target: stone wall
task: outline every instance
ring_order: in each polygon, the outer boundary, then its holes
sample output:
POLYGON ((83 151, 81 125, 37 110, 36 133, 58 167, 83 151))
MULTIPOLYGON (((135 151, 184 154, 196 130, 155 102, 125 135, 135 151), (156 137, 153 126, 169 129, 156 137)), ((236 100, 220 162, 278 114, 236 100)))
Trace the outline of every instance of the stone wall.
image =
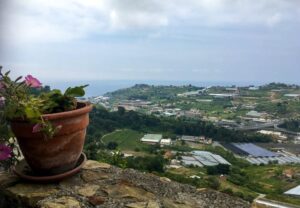
POLYGON ((194 187, 171 181, 169 179, 156 176, 129 169, 124 170, 107 164, 94 161, 88 161, 80 173, 72 177, 58 183, 46 184, 36 184, 22 181, 11 174, 2 172, 0 175, 0 208, 29 208, 33 207, 44 208, 93 208, 91 207, 112 208, 124 207, 131 208, 158 208, 162 207, 169 208, 193 208, 197 207, 210 208, 249 208, 250 204, 238 198, 235 198, 225 194, 210 190, 204 189, 199 190, 194 187))

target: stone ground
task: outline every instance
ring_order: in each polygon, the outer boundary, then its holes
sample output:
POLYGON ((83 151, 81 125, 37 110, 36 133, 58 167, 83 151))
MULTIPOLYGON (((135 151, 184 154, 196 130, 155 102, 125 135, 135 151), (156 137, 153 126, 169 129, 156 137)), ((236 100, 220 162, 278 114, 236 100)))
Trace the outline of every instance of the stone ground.
POLYGON ((249 208, 250 204, 240 199, 218 192, 206 189, 199 190, 194 187, 171 181, 169 179, 160 177, 130 169, 121 169, 105 163, 101 163, 94 161, 88 161, 80 173, 72 177, 58 183, 46 184, 34 184, 22 181, 11 174, 0 172, 0 208, 29 208, 33 207, 42 208, 116 208, 122 207, 131 208, 228 208, 249 208))

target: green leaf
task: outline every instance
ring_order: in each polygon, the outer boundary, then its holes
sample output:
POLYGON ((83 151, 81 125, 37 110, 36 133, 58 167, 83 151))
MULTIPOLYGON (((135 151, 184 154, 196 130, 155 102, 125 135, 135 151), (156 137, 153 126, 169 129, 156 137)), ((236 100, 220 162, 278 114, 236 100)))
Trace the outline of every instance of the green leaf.
POLYGON ((25 113, 27 118, 30 119, 35 119, 41 116, 39 111, 31 107, 27 106, 26 108, 25 106, 25 113))
POLYGON ((8 76, 10 73, 10 71, 8 71, 3 75, 8 76))
POLYGON ((47 94, 52 94, 50 95, 55 94, 62 95, 60 90, 58 89, 54 89, 52 90, 47 94))
POLYGON ((22 79, 22 76, 19 76, 15 81, 16 84, 18 81, 22 79))
POLYGON ((83 89, 89 85, 82 85, 84 86, 72 87, 74 88, 69 87, 65 92, 64 94, 65 96, 76 97, 81 97, 85 95, 85 90, 83 89))

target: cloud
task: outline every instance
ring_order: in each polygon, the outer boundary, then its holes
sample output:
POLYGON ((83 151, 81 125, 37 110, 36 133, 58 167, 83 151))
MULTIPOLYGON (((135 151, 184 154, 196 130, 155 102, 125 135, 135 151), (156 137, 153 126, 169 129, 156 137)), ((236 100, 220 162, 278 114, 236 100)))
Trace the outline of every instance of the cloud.
POLYGON ((174 26, 184 26, 189 25, 197 27, 201 26, 212 27, 258 25, 271 27, 286 21, 295 21, 299 22, 300 12, 298 8, 300 7, 300 1, 296 0, 262 0, 258 1, 248 0, 137 0, 66 0, 60 1, 38 0, 28 0, 24 1, 16 0, 3 0, 10 3, 3 15, 8 20, 0 24, 1 34, 2 41, 23 41, 27 42, 64 41, 86 38, 93 35, 104 34, 113 34, 122 31, 151 30, 163 27, 174 26))

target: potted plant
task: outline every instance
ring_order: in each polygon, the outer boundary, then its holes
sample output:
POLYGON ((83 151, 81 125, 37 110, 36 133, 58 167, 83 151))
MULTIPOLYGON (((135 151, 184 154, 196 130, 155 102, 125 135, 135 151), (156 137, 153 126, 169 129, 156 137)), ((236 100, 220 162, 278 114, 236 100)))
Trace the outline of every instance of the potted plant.
POLYGON ((52 90, 42 87, 40 81, 30 75, 26 76, 24 80, 21 76, 14 80, 10 79, 9 72, 3 73, 0 66, 0 160, 14 162, 18 155, 18 151, 12 151, 16 146, 16 141, 13 139, 16 138, 19 147, 26 161, 33 171, 40 175, 53 175, 63 173, 74 168, 82 152, 85 139, 86 131, 89 121, 89 113, 92 109, 92 105, 88 103, 81 103, 76 100, 76 97, 84 96, 85 92, 84 89, 87 85, 77 87, 69 88, 63 93, 59 90, 52 90))

